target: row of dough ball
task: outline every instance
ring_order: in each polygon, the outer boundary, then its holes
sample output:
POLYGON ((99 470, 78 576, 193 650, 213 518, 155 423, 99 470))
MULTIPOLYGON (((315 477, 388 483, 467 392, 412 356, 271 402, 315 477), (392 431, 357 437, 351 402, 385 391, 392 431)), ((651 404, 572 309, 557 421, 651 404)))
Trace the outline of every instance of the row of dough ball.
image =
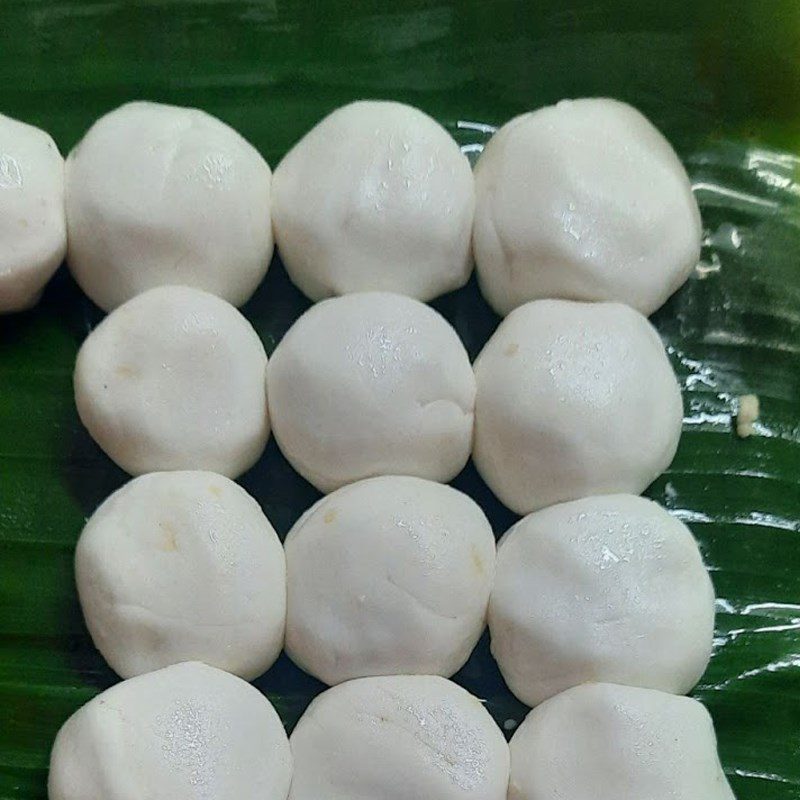
POLYGON ((407 474, 447 483, 463 468, 472 452, 478 471, 501 501, 519 514, 588 495, 622 492, 638 494, 669 466, 679 441, 683 408, 678 384, 656 331, 640 313, 621 304, 542 300, 520 306, 502 322, 472 367, 467 352, 452 327, 434 309, 406 296, 386 293, 357 293, 317 303, 299 318, 280 341, 269 362, 256 332, 235 307, 212 295, 190 287, 160 287, 144 292, 116 309, 88 335, 78 354, 74 379, 78 415, 94 439, 115 462, 132 474, 172 469, 207 469, 235 478, 259 459, 272 426, 280 450, 297 471, 324 493, 376 474, 407 474))
POLYGON ((200 110, 141 102, 127 104, 96 121, 64 163, 48 134, 0 116, 0 311, 13 311, 32 303, 68 249, 68 262, 79 285, 105 311, 156 285, 182 284, 204 289, 240 306, 249 298, 266 273, 273 252, 273 231, 291 280, 312 300, 358 291, 394 291, 425 301, 466 284, 475 258, 481 289, 501 315, 530 300, 546 297, 625 302, 648 315, 682 284, 700 256, 701 219, 685 171, 668 142, 636 109, 606 98, 563 102, 513 119, 496 133, 477 162, 474 178, 468 159, 443 127, 419 110, 396 102, 356 102, 334 111, 301 139, 281 162, 274 175, 260 154, 232 128, 200 110))
POLYGON ((131 786, 142 796, 158 800, 349 800, 355 798, 465 800, 615 800, 638 797, 656 800, 734 800, 718 758, 712 720, 699 702, 654 691, 600 683, 573 688, 540 705, 527 716, 508 744, 480 700, 455 684, 437 676, 391 676, 356 679, 323 692, 311 703, 288 738, 270 701, 241 679, 198 663, 183 663, 122 682, 91 700, 64 724, 53 746, 48 788, 50 800, 103 800, 130 796, 131 786))
POLYGON ((512 692, 530 706, 573 686, 593 679, 686 694, 695 685, 710 659, 714 620, 714 591, 690 530, 653 502, 630 495, 603 496, 554 506, 524 518, 503 536, 496 555, 493 530, 476 502, 451 487, 413 477, 385 476, 348 485, 315 503, 293 526, 283 547, 257 503, 238 484, 209 472, 163 472, 136 478, 112 495, 92 516, 79 539, 76 554, 77 586, 87 625, 96 645, 114 669, 125 678, 183 661, 199 660, 251 680, 270 667, 283 647, 298 666, 331 686, 358 677, 407 673, 451 676, 464 665, 483 632, 488 615, 492 651, 512 692))

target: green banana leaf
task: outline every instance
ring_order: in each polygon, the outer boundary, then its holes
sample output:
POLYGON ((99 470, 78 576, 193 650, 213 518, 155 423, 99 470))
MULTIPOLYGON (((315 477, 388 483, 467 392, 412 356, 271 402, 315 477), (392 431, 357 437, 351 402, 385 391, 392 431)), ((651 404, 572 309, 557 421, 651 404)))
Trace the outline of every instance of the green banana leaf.
MULTIPOLYGON (((0 5, 0 111, 47 128, 66 153, 97 115, 137 97, 201 107, 235 126, 274 164, 298 137, 333 107, 359 97, 394 98, 417 105, 440 119, 474 153, 488 135, 479 123, 497 125, 519 112, 569 96, 610 95, 638 105, 668 135, 686 162, 702 207, 707 238, 700 270, 654 318, 684 388, 685 430, 675 464, 648 492, 690 525, 700 542, 719 596, 715 654, 696 694, 713 712, 724 767, 740 800, 800 799, 800 160, 800 5, 794 0, 613 0, 534 0, 527 2, 393 0, 4 0, 0 5), (754 437, 739 440, 731 428, 737 395, 758 393, 762 412, 754 437)), ((73 546, 87 515, 127 478, 99 451, 79 424, 72 400, 71 371, 78 345, 100 316, 61 269, 34 311, 0 320, 0 800, 45 798, 49 745, 66 716, 116 679, 93 648, 81 620, 72 574, 73 546)), ((272 442, 260 463, 242 479, 282 535, 317 494, 290 470, 272 442)), ((270 350, 307 303, 289 283, 277 258, 262 288, 245 309, 270 350)), ((526 711, 504 687, 484 640, 457 679, 482 698, 508 732, 526 711)), ((497 323, 473 283, 436 303, 475 355, 497 323)), ((258 683, 290 727, 321 686, 282 658, 258 683)), ((454 483, 481 501, 499 534, 513 521, 469 467, 454 483)))

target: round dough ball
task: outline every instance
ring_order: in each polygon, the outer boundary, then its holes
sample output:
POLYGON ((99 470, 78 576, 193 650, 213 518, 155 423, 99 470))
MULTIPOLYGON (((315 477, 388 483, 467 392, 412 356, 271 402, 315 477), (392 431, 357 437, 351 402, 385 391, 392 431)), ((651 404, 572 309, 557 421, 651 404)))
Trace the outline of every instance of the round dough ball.
POLYGON ((97 120, 68 157, 66 167, 66 204, 69 235, 68 263, 77 283, 96 304, 108 311, 149 288, 169 284, 188 285, 211 292, 238 306, 247 301, 266 274, 273 251, 270 209, 271 169, 257 151, 231 127, 200 110, 145 102, 128 103, 97 120))
POLYGON ((290 740, 296 768, 290 792, 290 800, 351 800, 355 798, 379 798, 383 800, 418 800, 425 797, 440 800, 506 800, 509 772, 509 751, 503 735, 480 701, 452 682, 438 676, 385 676, 353 680, 325 691, 314 700, 299 721, 290 740))
POLYGON ((182 663, 121 682, 91 700, 68 719, 57 736, 51 756, 48 791, 50 800, 122 800, 133 796, 157 800, 286 800, 291 780, 292 760, 288 740, 278 715, 268 699, 249 684, 225 672, 197 663, 182 663))
POLYGON ((656 503, 630 495, 612 495, 559 504, 527 516, 508 531, 501 541, 489 614, 492 651, 512 692, 527 705, 535 705, 570 687, 589 681, 605 681, 683 694, 693 689, 709 662, 713 640, 715 601, 713 587, 691 532, 656 503))
POLYGON ((698 701, 652 690, 599 683, 576 687, 554 697, 530 712, 511 740, 511 774, 508 800, 553 800, 558 797, 573 800, 617 800, 621 798, 661 800, 735 800, 718 759, 713 723, 706 709, 698 701))
POLYGON ((256 332, 233 306, 208 293, 186 286, 158 287, 135 297, 113 312, 90 333, 78 353, 74 376, 75 398, 79 416, 96 442, 118 465, 133 475, 159 470, 206 469, 234 478, 254 464, 264 449, 269 433, 265 383, 268 359, 256 332))
POLYGON ((35 304, 43 288, 63 259, 66 249, 66 227, 64 209, 64 161, 52 139, 46 132, 0 114, 0 313, 21 311, 35 304))
POLYGON ((381 474, 407 474, 445 482, 453 478, 467 463, 472 441, 475 381, 467 354, 455 331, 436 311, 414 299, 387 293, 357 293, 321 302, 299 317, 275 350, 269 365, 268 394, 274 434, 280 449, 296 471, 325 493, 345 484, 381 474))
POLYGON ((560 300, 539 300, 520 307, 508 316, 490 339, 474 364, 477 384, 474 461, 484 480, 504 504, 521 515, 549 505, 586 496, 621 492, 639 494, 668 467, 677 449, 682 423, 682 402, 679 387, 656 330, 639 313, 624 305, 580 303, 560 300))
POLYGON ((288 581, 287 653, 299 666, 330 685, 369 675, 416 674, 452 675, 464 665, 484 629, 488 601, 494 575, 495 543, 491 527, 479 506, 466 495, 450 487, 414 477, 384 476, 346 486, 319 501, 298 520, 285 541, 288 581))
POLYGON ((208 471, 151 473, 132 480, 108 498, 93 514, 78 540, 75 563, 78 592, 88 628, 98 649, 117 673, 126 678, 185 661, 200 661, 251 680, 266 671, 278 657, 283 644, 286 608, 286 573, 284 551, 275 531, 254 499, 229 479, 208 471))
POLYGON ((686 171, 669 143, 641 113, 626 104, 607 99, 583 99, 563 102, 512 119, 492 137, 475 168, 477 201, 473 238, 480 287, 489 303, 503 316, 520 304, 539 298, 555 297, 579 300, 625 302, 646 315, 657 309, 685 281, 699 260, 702 230, 700 215, 686 171))
POLYGON ((273 188, 273 222, 279 251, 292 281, 312 300, 352 292, 378 290, 397 292, 425 301, 465 285, 472 269, 471 233, 475 201, 474 181, 469 163, 451 136, 436 121, 415 108, 397 102, 355 102, 333 112, 310 131, 284 158, 275 172, 273 188))

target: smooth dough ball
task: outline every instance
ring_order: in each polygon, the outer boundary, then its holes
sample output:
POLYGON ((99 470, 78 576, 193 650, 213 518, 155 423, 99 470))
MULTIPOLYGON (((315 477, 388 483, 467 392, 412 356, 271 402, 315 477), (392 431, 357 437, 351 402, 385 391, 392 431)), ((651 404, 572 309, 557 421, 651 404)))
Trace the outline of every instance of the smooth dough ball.
POLYGON ((68 157, 66 167, 66 195, 69 236, 68 263, 77 283, 96 304, 108 311, 149 288, 169 284, 188 285, 211 292, 238 306, 248 300, 267 272, 273 249, 270 208, 271 169, 257 151, 232 128, 201 110, 144 102, 127 103, 98 120, 68 157))
POLYGON ((66 228, 64 208, 64 162, 55 143, 46 132, 0 114, 0 313, 21 311, 35 304, 43 288, 63 260, 66 249, 66 228))
POLYGON ((283 644, 286 607, 286 575, 284 551, 273 528, 254 499, 229 479, 209 471, 157 472, 134 479, 109 497, 94 513, 79 538, 76 553, 76 574, 78 591, 87 626, 98 649, 117 673, 126 678, 184 661, 200 661, 251 680, 266 671, 279 655, 283 644))
POLYGON ((132 797, 165 800, 286 800, 291 780, 292 760, 288 740, 278 715, 268 699, 247 683, 225 672, 197 663, 182 663, 124 681, 93 698, 66 721, 55 741, 50 759, 49 800, 127 800, 132 797))
POLYGON ((513 511, 524 514, 546 506, 591 495, 621 493, 639 494, 669 466, 677 448, 682 426, 682 402, 679 387, 656 330, 639 313, 624 305, 581 303, 559 300, 540 300, 519 307, 506 318, 488 342, 474 364, 477 383, 474 460, 481 475, 500 500, 513 511))
POLYGON ((699 260, 702 230, 700 215, 686 171, 669 143, 641 113, 626 104, 607 99, 569 100, 517 117, 502 127, 488 143, 475 168, 477 201, 473 238, 479 281, 485 298, 503 316, 519 305, 535 299, 553 297, 592 301, 620 301, 650 315, 685 281, 699 260))
POLYGON ((564 503, 531 514, 512 527, 500 542, 489 616, 493 653, 511 690, 522 701, 533 706, 567 688, 589 681, 605 681, 683 694, 693 689, 710 660, 714 626, 714 590, 691 531, 655 503, 633 495, 610 495, 564 503))
POLYGON ((268 393, 274 434, 280 449, 295 469, 320 490, 326 493, 353 481, 384 474, 407 474, 444 482, 453 478, 467 463, 472 441, 475 382, 467 353, 454 330, 435 310, 411 298, 389 293, 358 293, 324 301, 312 307, 296 321, 273 353, 269 368, 268 393))
POLYGON ((453 675, 466 662, 485 627, 486 611, 494 573, 495 543, 492 528, 478 505, 466 495, 450 487, 414 477, 384 476, 348 485, 322 499, 302 516, 286 538, 288 584, 287 653, 299 666, 329 684, 370 675, 413 674, 453 675))
POLYGON ((291 744, 296 769, 290 792, 290 800, 352 800, 356 798, 379 798, 383 800, 419 800, 424 797, 439 800, 506 800, 509 771, 509 751, 503 735, 480 701, 457 685, 439 676, 384 676, 352 680, 324 692, 312 702, 292 733, 291 744))
POLYGON ((355 102, 333 112, 309 132, 284 158, 275 172, 273 188, 273 223, 279 251, 292 281, 312 300, 353 292, 376 290, 398 292, 425 301, 465 285, 472 268, 471 233, 475 201, 474 182, 469 162, 447 131, 423 112, 398 102, 355 102))
POLYGON ((720 764, 712 720, 704 707, 695 700, 647 689, 599 683, 576 687, 554 697, 532 710, 511 739, 511 776, 508 800, 618 800, 622 798, 648 800, 735 800, 720 764))
POLYGON ((120 467, 135 475, 158 470, 206 469, 234 478, 254 464, 264 449, 269 433, 266 394, 267 356, 255 331, 237 309, 215 296, 190 287, 172 286, 151 289, 117 308, 88 335, 78 354, 74 376, 75 398, 79 416, 95 441, 120 467))

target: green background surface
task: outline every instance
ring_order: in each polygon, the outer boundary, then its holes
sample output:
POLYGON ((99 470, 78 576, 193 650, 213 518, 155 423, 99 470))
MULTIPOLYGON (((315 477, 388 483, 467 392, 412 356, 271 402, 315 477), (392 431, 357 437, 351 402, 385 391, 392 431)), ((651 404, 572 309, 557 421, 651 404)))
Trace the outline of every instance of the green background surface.
MULTIPOLYGON (((800 185, 800 4, 796 0, 617 2, 354 2, 187 0, 85 2, 6 0, 0 4, 0 111, 46 128, 66 153, 98 115, 129 99, 144 98, 202 107, 241 130, 274 165, 293 142, 328 110, 357 97, 383 97, 414 103, 441 120, 463 144, 479 145, 487 137, 468 123, 500 124, 516 113, 569 96, 610 95, 636 104, 666 132, 687 164, 702 208, 707 236, 701 269, 654 318, 684 388, 685 431, 675 463, 648 492, 690 525, 700 542, 719 596, 715 656, 695 695, 708 705, 715 719, 724 767, 740 800, 800 799, 800 185), (759 394, 763 412, 754 437, 739 441, 730 428, 736 397, 745 391, 759 394)), ((71 555, 85 518, 126 477, 96 448, 80 425, 72 402, 71 371, 78 345, 100 316, 61 269, 36 310, 0 321, 0 800, 44 798, 49 745, 60 724, 73 710, 116 679, 91 645, 82 623, 73 583, 71 555)), ((262 461, 242 479, 283 535, 317 493, 294 474, 271 443, 262 461)), ((307 303, 289 283, 278 260, 246 311, 270 350, 307 303)), ((504 687, 484 640, 457 679, 486 701, 498 721, 520 720, 525 712, 504 687)), ((473 357, 498 322, 472 284, 434 304, 454 323, 473 357)), ((291 726, 320 685, 282 659, 257 683, 291 726)), ((482 502, 499 535, 514 518, 495 502, 470 465, 455 483, 482 502)))

